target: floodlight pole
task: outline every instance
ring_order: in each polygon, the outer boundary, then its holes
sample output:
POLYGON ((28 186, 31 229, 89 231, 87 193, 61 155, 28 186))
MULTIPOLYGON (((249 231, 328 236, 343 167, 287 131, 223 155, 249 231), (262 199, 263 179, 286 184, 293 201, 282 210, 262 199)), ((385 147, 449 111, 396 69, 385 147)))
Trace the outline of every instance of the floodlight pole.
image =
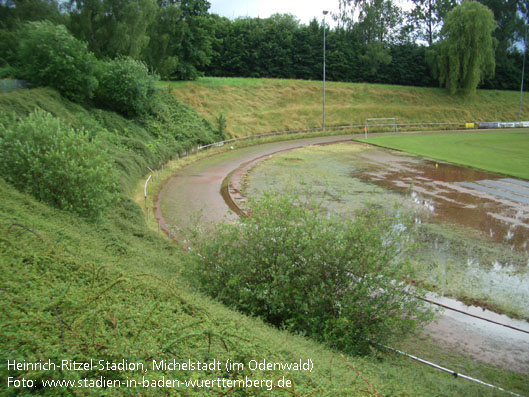
POLYGON ((326 30, 325 17, 328 13, 328 11, 327 10, 323 10, 323 117, 322 126, 324 131, 325 129, 325 90, 326 70, 326 30))
POLYGON ((521 120, 521 115, 523 99, 524 78, 525 72, 526 53, 527 51, 527 25, 525 25, 525 34, 524 49, 524 53, 522 71, 521 85, 520 96, 519 106, 518 121, 519 123, 521 120))

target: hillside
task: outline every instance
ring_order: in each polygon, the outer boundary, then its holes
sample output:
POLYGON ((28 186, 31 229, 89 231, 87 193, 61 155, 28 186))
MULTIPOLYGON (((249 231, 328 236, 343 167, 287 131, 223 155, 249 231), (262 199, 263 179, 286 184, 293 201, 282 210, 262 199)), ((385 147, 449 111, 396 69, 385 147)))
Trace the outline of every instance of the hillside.
MULTIPOLYGON (((169 86, 176 97, 194 108, 215 125, 217 117, 223 115, 227 121, 227 132, 235 136, 243 136, 281 130, 321 127, 322 121, 322 81, 312 81, 265 79, 221 78, 202 78, 197 81, 162 83, 169 86)), ((326 82, 326 126, 363 124, 366 118, 387 117, 396 117, 399 123, 417 123, 428 122, 435 123, 450 122, 459 123, 485 121, 512 121, 518 118, 519 93, 512 91, 479 90, 474 97, 452 96, 444 89, 386 85, 326 82)), ((522 114, 529 118, 529 102, 525 100, 522 114)))
MULTIPOLYGON (((66 100, 51 89, 35 89, 0 95, 0 111, 10 114, 15 113, 21 120, 35 108, 43 109, 61 120, 91 132, 91 141, 104 142, 114 168, 119 199, 108 207, 99 219, 89 220, 68 211, 56 209, 13 187, 0 178, 0 286, 4 303, 1 309, 0 322, 2 394, 11 396, 25 391, 15 381, 32 380, 35 394, 116 394, 115 389, 95 386, 78 388, 94 379, 118 382, 120 394, 150 393, 126 384, 131 380, 150 383, 164 379, 188 380, 249 378, 274 383, 283 377, 292 381, 292 386, 278 394, 309 395, 364 395, 368 381, 377 392, 387 395, 477 395, 485 391, 481 386, 457 379, 402 357, 379 353, 369 357, 345 357, 303 337, 289 334, 265 325, 261 320, 247 317, 197 293, 183 274, 186 258, 181 248, 147 227, 142 209, 130 199, 135 186, 150 167, 154 169, 190 144, 218 139, 212 128, 191 109, 161 94, 162 105, 154 120, 129 120, 111 112, 81 107, 66 100), (175 371, 168 369, 151 369, 152 360, 211 362, 215 360, 245 363, 245 367, 230 373, 223 370, 175 371), (73 369, 68 367, 36 369, 15 369, 6 367, 8 360, 30 363, 67 360, 85 363, 93 360, 124 364, 128 369, 119 371, 94 368, 73 369), (251 370, 247 365, 251 360, 286 363, 300 360, 314 363, 313 371, 251 370), (45 386, 44 382, 63 379, 76 382, 59 389, 45 386)), ((494 376, 494 381, 509 388, 524 390, 523 376, 472 365, 476 376, 494 376)), ((182 383, 179 388, 164 386, 155 389, 162 394, 209 395, 213 391, 208 388, 185 388, 182 383)), ((268 383, 261 387, 249 388, 218 387, 215 392, 258 395, 269 395, 268 383)), ((172 166, 179 167, 183 163, 176 161, 172 166)))

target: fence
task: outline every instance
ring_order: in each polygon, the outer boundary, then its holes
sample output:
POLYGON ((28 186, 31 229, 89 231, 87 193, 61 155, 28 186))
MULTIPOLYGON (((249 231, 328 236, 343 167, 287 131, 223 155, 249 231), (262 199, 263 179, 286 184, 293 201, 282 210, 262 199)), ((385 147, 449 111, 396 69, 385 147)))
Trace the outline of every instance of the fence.
POLYGON ((206 145, 197 147, 198 151, 212 147, 220 147, 226 144, 241 141, 252 139, 258 139, 275 136, 282 135, 302 134, 307 133, 314 133, 330 131, 350 130, 359 129, 361 130, 365 125, 356 124, 358 125, 350 125, 334 126, 323 128, 314 128, 295 130, 288 130, 278 131, 255 135, 251 135, 243 137, 230 139, 206 145))
MULTIPOLYGON (((478 122, 474 123, 462 122, 454 122, 434 123, 430 122, 410 123, 398 123, 395 125, 399 132, 406 131, 410 132, 415 131, 457 130, 474 129, 507 128, 512 128, 529 127, 529 121, 523 122, 478 122)), ((214 147, 221 147, 227 144, 245 140, 258 139, 281 135, 286 135, 312 133, 323 133, 329 131, 358 130, 359 133, 364 132, 367 126, 364 124, 350 124, 352 125, 330 126, 323 128, 312 128, 296 130, 288 130, 278 131, 255 135, 251 135, 243 137, 230 139, 201 146, 191 149, 191 153, 214 147)), ((370 127, 383 126, 387 127, 387 124, 370 124, 370 127)), ((184 153, 187 157, 188 152, 184 153)))

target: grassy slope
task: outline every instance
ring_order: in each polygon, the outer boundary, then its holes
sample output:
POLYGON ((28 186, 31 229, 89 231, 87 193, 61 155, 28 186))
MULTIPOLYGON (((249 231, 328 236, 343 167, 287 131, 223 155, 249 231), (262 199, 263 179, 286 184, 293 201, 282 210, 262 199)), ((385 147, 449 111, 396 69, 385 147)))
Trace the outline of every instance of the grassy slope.
MULTIPOLYGON (((3 300, 0 317, 0 372, 2 393, 15 394, 21 390, 6 389, 6 376, 24 377, 33 379, 68 378, 72 379, 105 377, 110 378, 159 379, 163 376, 181 379, 196 377, 198 373, 177 373, 160 371, 113 373, 93 371, 74 372, 62 371, 7 371, 5 361, 15 359, 28 361, 74 359, 82 362, 93 358, 113 361, 148 362, 153 359, 199 360, 224 359, 246 362, 250 359, 287 362, 311 358, 315 365, 313 373, 280 372, 266 373, 246 371, 232 376, 249 376, 253 378, 277 379, 282 375, 294 381, 293 391, 300 395, 355 395, 368 388, 338 354, 306 339, 281 332, 226 308, 197 293, 181 274, 183 270, 183 254, 180 249, 147 228, 140 208, 126 197, 98 222, 88 222, 70 213, 53 209, 14 189, 0 179, 0 285, 3 300)), ((380 393, 387 395, 490 395, 489 390, 402 358, 385 355, 379 358, 347 358, 380 393)), ((0 110, 16 111, 18 106, 29 108, 39 105, 72 122, 96 125, 103 116, 98 112, 89 112, 63 100, 51 91, 38 90, 0 96, 0 110)), ((474 367, 465 367, 466 372, 521 392, 526 387, 523 376, 474 367)), ((136 128, 120 117, 107 113, 105 124, 125 125, 136 128)), ((212 371, 200 375, 210 379, 229 375, 212 371)), ((83 394, 101 395, 103 389, 82 389, 83 394)), ((33 392, 57 394, 58 390, 37 390, 33 392)), ((125 184, 136 174, 135 170, 121 182, 125 184)), ((173 389, 161 389, 164 394, 175 394, 173 389)), ((132 186, 122 186, 126 192, 132 190, 132 186)), ((192 394, 185 390, 177 390, 183 394, 192 394)), ((68 393, 80 393, 72 388, 68 393)), ((250 390, 255 396, 259 390, 250 390)))
MULTIPOLYGON (((177 97, 195 108, 213 123, 221 113, 227 118, 227 131, 236 136, 242 136, 286 129, 302 129, 322 126, 322 83, 313 81, 265 79, 224 78, 203 78, 193 82, 182 82, 162 83, 170 86, 177 97)), ((459 122, 496 121, 511 121, 517 119, 519 96, 516 92, 481 90, 473 98, 464 98, 460 96, 450 96, 444 89, 345 83, 329 82, 326 86, 326 126, 337 125, 363 124, 366 118, 383 117, 397 117, 399 123, 414 122, 459 122)), ((524 101, 523 115, 529 113, 529 103, 524 101)))
POLYGON ((360 141, 400 150, 430 158, 475 167, 489 171, 496 172, 521 178, 529 179, 529 131, 511 131, 507 130, 500 133, 474 133, 450 135, 400 136, 369 137, 360 141))
MULTIPOLYGON (((4 303, 1 308, 1 360, 15 359, 28 361, 74 359, 80 361, 95 359, 149 363, 153 359, 199 360, 226 359, 245 363, 252 359, 285 362, 313 359, 315 368, 313 373, 278 371, 265 373, 248 371, 235 375, 255 378, 276 379, 283 375, 296 383, 293 391, 302 395, 313 393, 317 395, 355 395, 367 387, 338 354, 308 340, 273 329, 256 319, 248 318, 193 292, 194 288, 178 275, 182 271, 181 250, 143 227, 141 212, 131 204, 117 209, 104 221, 95 225, 83 221, 70 214, 50 208, 0 182, 0 211, 2 215, 0 249, 1 273, 8 276, 2 280, 4 303)), ((372 358, 346 358, 381 393, 389 395, 474 395, 489 391, 481 386, 459 380, 403 358, 385 355, 382 361, 372 358)), ((104 372, 31 371, 31 379, 71 379, 104 377, 124 380, 126 376, 140 381, 143 374, 131 372, 116 374, 104 372)), ((495 375, 495 382, 523 390, 523 377, 504 374, 499 377, 491 371, 465 367, 461 369, 481 377, 495 375)), ((175 374, 169 371, 151 371, 146 375, 151 379, 159 379, 164 375, 173 379, 175 374)), ((222 371, 200 374, 207 379, 226 376, 222 371)), ((2 379, 18 374, 6 371, 5 366, 0 369, 2 379)), ((176 379, 191 378, 193 374, 176 373, 176 379)), ((83 393, 99 394, 100 390, 83 389, 83 393)))

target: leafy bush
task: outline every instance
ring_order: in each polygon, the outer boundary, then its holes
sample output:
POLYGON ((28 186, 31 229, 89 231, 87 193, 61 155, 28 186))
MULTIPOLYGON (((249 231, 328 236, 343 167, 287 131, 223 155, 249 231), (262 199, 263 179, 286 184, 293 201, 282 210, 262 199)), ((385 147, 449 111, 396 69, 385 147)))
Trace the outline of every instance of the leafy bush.
POLYGON ((259 316, 276 326, 313 337, 349 353, 362 354, 369 352, 370 340, 385 343, 405 336, 431 316, 422 301, 410 297, 411 287, 402 281, 405 276, 409 276, 409 268, 401 259, 408 246, 405 233, 406 228, 396 220, 372 210, 359 214, 351 221, 332 216, 327 218, 315 210, 306 209, 299 201, 288 197, 266 196, 253 204, 250 216, 235 224, 220 224, 212 236, 199 239, 196 249, 197 270, 193 270, 203 290, 227 304, 255 316, 259 316))
POLYGON ((3 130, 0 134, 0 156, 2 160, 0 167, 0 175, 7 181, 21 190, 28 191, 37 198, 59 208, 75 212, 86 217, 96 217, 112 202, 115 197, 111 163, 109 162, 105 153, 99 145, 89 142, 84 130, 75 130, 69 125, 41 110, 37 110, 27 117, 19 120, 0 114, 0 126, 3 130))
POLYGON ((128 57, 122 57, 101 63, 99 67, 99 87, 96 94, 96 101, 104 107, 122 114, 129 116, 134 116, 146 114, 150 112, 153 106, 153 96, 156 78, 150 74, 145 64, 128 57))
POLYGON ((86 44, 74 38, 63 25, 55 25, 48 21, 41 22, 31 22, 24 24, 18 32, 19 37, 18 60, 18 76, 37 86, 50 86, 56 89, 66 97, 77 102, 82 102, 93 97, 94 92, 98 84, 95 74, 97 61, 94 55, 88 51, 86 44))

